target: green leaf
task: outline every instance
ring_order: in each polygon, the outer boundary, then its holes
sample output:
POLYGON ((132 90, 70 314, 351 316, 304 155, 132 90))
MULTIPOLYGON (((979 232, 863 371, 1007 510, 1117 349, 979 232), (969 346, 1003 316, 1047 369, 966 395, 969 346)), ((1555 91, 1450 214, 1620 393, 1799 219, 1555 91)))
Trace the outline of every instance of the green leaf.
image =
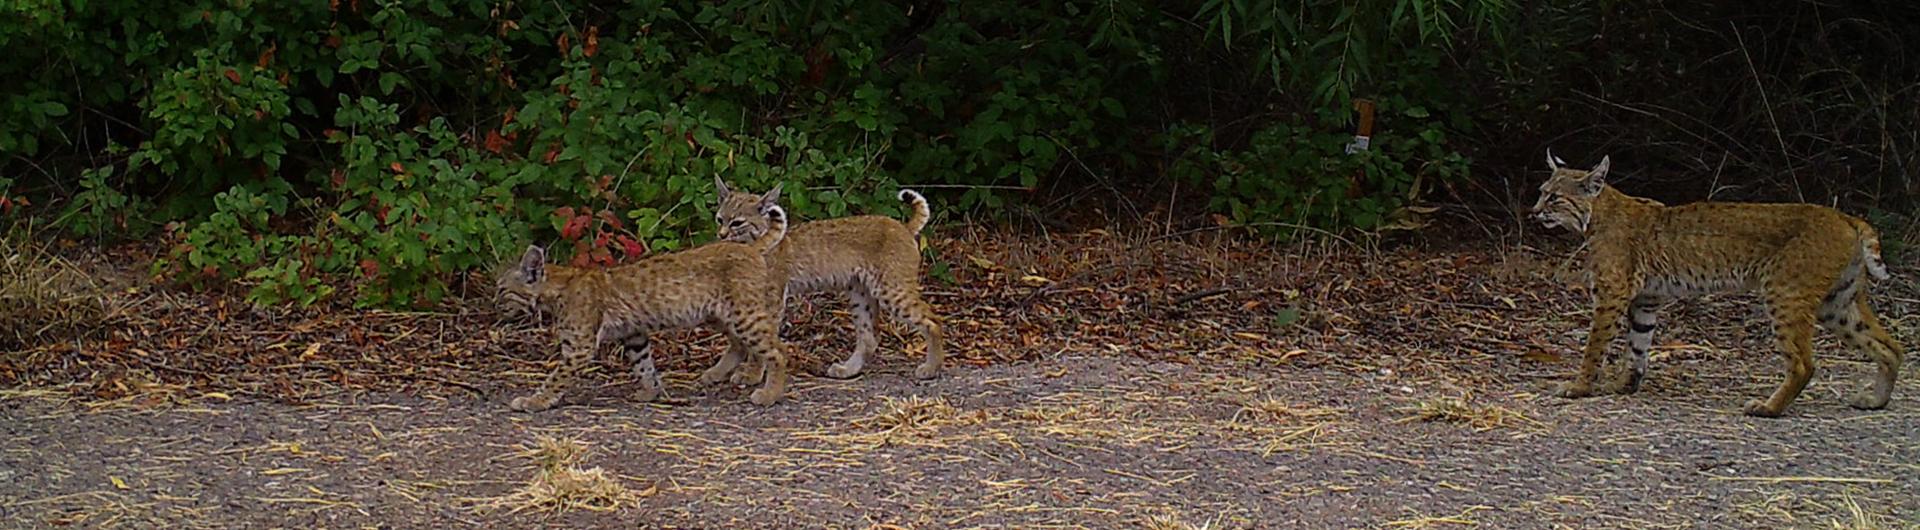
POLYGON ((404 77, 394 72, 388 72, 380 75, 378 82, 382 95, 391 95, 395 87, 405 81, 404 77))

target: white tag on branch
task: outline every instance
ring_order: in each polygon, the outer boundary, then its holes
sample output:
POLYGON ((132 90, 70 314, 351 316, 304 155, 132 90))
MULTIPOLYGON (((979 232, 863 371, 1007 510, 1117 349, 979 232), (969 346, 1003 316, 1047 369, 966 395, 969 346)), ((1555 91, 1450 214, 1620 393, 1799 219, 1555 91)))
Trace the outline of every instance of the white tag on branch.
POLYGON ((1345 153, 1350 155, 1360 151, 1367 151, 1370 147, 1370 136, 1355 135, 1350 143, 1345 146, 1345 153))

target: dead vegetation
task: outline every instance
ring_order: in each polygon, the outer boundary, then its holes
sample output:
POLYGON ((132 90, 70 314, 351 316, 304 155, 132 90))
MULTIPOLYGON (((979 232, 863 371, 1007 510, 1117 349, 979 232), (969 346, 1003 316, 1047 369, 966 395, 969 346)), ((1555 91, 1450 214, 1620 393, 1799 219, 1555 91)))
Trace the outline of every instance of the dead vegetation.
POLYGON ((99 281, 33 239, 28 228, 16 228, 0 236, 0 294, 0 351, 15 351, 33 346, 67 340, 95 331, 104 326, 109 315, 109 297, 99 281))
POLYGON ((1458 398, 1443 397, 1420 401, 1405 410, 1413 414, 1400 421, 1444 422, 1464 425, 1481 432, 1497 429, 1512 429, 1545 427, 1541 423, 1514 409, 1498 405, 1472 403, 1469 398, 1458 398))
POLYGON ((577 509, 599 512, 613 512, 631 504, 639 495, 625 487, 619 479, 600 467, 581 468, 589 453, 589 447, 578 440, 542 435, 514 456, 532 462, 533 475, 525 484, 510 494, 501 497, 473 500, 473 508, 478 511, 505 510, 509 513, 532 512, 553 512, 577 509))

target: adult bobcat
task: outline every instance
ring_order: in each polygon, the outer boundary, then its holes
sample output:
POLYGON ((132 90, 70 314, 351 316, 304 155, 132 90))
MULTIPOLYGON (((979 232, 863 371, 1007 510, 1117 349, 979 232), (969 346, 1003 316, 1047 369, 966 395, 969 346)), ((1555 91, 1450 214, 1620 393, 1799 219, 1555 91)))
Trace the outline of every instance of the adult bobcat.
POLYGON ((555 316, 554 334, 564 356, 564 364, 537 394, 512 399, 511 408, 525 412, 543 411, 559 403, 578 378, 580 372, 604 343, 619 339, 624 345, 626 357, 641 380, 640 401, 652 401, 661 390, 648 336, 652 331, 712 324, 721 329, 729 340, 729 350, 699 378, 706 385, 724 380, 740 366, 743 355, 750 353, 758 366, 734 376, 739 381, 765 380, 749 397, 754 404, 769 405, 781 399, 788 381, 786 353, 778 336, 781 284, 770 276, 765 256, 786 234, 786 214, 776 206, 769 213, 769 229, 749 243, 721 241, 612 268, 587 269, 547 264, 544 249, 531 245, 517 265, 497 277, 496 286, 509 307, 526 308, 532 312, 547 311, 555 316))
MULTIPOLYGON (((864 366, 867 357, 877 346, 872 313, 876 305, 897 319, 911 324, 923 334, 927 343, 925 358, 913 373, 918 379, 937 377, 944 359, 943 329, 928 304, 921 298, 919 282, 920 255, 917 236, 931 216, 926 200, 914 191, 902 190, 898 197, 911 203, 914 212, 904 224, 888 217, 862 215, 802 223, 794 226, 767 257, 775 277, 784 281, 789 295, 828 291, 848 292, 858 335, 852 356, 829 367, 827 376, 844 379, 856 376, 864 366)), ((768 212, 776 208, 781 189, 777 185, 765 194, 735 193, 717 176, 715 182, 719 203, 715 218, 721 238, 734 241, 756 240, 767 232, 771 223, 768 212)))
POLYGON ((1604 183, 1611 157, 1589 170, 1568 168, 1548 151, 1548 161, 1553 170, 1532 213, 1546 227, 1565 227, 1584 233, 1591 251, 1590 268, 1595 308, 1579 374, 1558 392, 1569 399, 1592 395, 1601 360, 1624 315, 1630 315, 1632 364, 1621 391, 1636 392, 1644 376, 1658 306, 1672 299, 1726 291, 1760 291, 1771 311, 1777 345, 1787 358, 1785 380, 1769 399, 1749 401, 1744 411, 1751 416, 1779 417, 1807 384, 1814 371, 1810 338, 1816 323, 1834 333, 1852 347, 1866 351, 1878 364, 1878 376, 1850 400, 1852 407, 1877 410, 1887 404, 1903 359, 1902 347, 1884 329, 1866 302, 1866 277, 1888 279, 1875 231, 1866 222, 1826 207, 1804 204, 1702 203, 1670 207, 1655 201, 1626 195, 1604 183))

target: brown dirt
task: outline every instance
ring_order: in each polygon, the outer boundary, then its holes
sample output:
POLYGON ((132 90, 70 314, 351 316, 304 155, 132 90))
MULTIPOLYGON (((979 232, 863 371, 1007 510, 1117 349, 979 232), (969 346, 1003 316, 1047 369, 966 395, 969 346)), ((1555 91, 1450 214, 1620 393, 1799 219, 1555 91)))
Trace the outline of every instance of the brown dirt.
MULTIPOLYGON (((718 342, 700 332, 674 335, 672 394, 666 404, 632 404, 625 375, 600 375, 589 403, 534 416, 506 413, 504 401, 531 389, 547 362, 534 330, 506 326, 477 309, 441 314, 252 311, 222 297, 162 291, 129 294, 147 306, 105 341, 47 345, 0 356, 0 527, 412 527, 919 528, 1445 528, 1597 528, 1915 527, 1920 521, 1920 384, 1908 376, 1888 411, 1858 412, 1843 404, 1870 367, 1822 337, 1820 374, 1785 419, 1763 420, 1739 415, 1742 402, 1769 392, 1780 372, 1752 300, 1732 297, 1675 306, 1663 313, 1651 377, 1640 394, 1571 401, 1540 395, 1568 371, 1583 329, 1582 292, 1566 287, 1565 247, 1407 246, 1367 253, 1341 247, 1279 251, 1243 243, 1128 240, 1096 233, 1044 238, 971 235, 939 244, 962 288, 929 279, 929 296, 947 317, 957 358, 941 380, 914 382, 898 336, 883 338, 883 357, 854 382, 802 376, 789 401, 767 409, 747 405, 742 388, 692 389, 691 371, 712 360, 718 342), (544 436, 587 445, 579 466, 600 468, 626 491, 615 509, 514 510, 513 498, 540 467, 523 455, 544 436)), ((838 304, 826 299, 796 311, 787 334, 810 374, 842 355, 852 343, 838 304)), ((1913 286, 1891 285, 1875 298, 1902 338, 1916 344, 1913 286)))

